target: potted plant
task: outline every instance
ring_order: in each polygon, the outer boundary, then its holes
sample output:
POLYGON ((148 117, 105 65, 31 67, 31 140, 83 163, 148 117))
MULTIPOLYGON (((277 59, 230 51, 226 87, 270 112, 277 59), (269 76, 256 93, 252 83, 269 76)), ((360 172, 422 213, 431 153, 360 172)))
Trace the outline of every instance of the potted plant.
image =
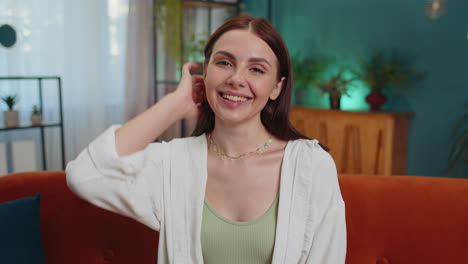
POLYGON ((32 126, 40 126, 42 123, 42 113, 38 106, 34 104, 30 118, 32 126))
POLYGON ((9 95, 7 96, 2 97, 2 100, 7 104, 8 110, 9 111, 4 111, 4 121, 5 127, 17 127, 19 124, 19 112, 13 109, 18 100, 17 99, 16 95, 9 95))
POLYGON ((314 84, 324 72, 326 68, 329 61, 328 59, 320 59, 307 57, 303 57, 298 53, 291 58, 293 69, 294 86, 295 104, 298 105, 302 105, 306 103, 305 99, 306 93, 310 86, 314 84))
POLYGON ((319 80, 315 82, 319 88, 321 92, 329 94, 330 102, 330 109, 341 110, 341 103, 340 105, 342 95, 346 95, 349 96, 348 91, 349 87, 356 79, 345 79, 343 76, 345 72, 345 69, 340 69, 337 73, 333 75, 326 81, 321 81, 319 80))
POLYGON ((377 51, 367 60, 363 60, 359 61, 359 69, 353 72, 357 78, 365 82, 370 89, 370 93, 366 98, 366 102, 370 103, 371 111, 380 111, 381 107, 387 100, 383 92, 386 86, 398 86, 408 82, 421 80, 426 77, 426 72, 419 72, 409 67, 407 62, 397 57, 395 54, 389 58, 384 55, 383 51, 377 51))
POLYGON ((465 111, 456 123, 450 138, 452 142, 448 160, 448 165, 446 170, 445 175, 449 177, 459 177, 468 178, 467 170, 468 168, 468 102, 465 105, 465 111))

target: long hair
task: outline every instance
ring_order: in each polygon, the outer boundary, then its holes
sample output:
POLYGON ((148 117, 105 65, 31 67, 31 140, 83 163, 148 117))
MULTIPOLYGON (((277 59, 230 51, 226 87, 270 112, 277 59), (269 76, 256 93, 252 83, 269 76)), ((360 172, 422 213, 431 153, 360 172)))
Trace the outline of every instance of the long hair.
MULTIPOLYGON (((208 64, 216 41, 225 33, 232 30, 241 29, 248 30, 267 43, 277 57, 279 64, 277 75, 278 83, 282 77, 286 77, 279 95, 276 100, 269 99, 265 107, 261 112, 261 121, 269 133, 282 140, 309 139, 297 131, 292 125, 289 120, 289 112, 292 93, 293 79, 293 74, 290 56, 286 46, 281 36, 268 20, 261 18, 255 18, 248 16, 238 16, 227 21, 216 30, 211 36, 206 44, 204 52, 206 65, 208 64)), ((213 111, 206 101, 202 103, 202 113, 191 136, 199 136, 204 133, 210 133, 214 128, 214 124, 215 120, 213 111)))

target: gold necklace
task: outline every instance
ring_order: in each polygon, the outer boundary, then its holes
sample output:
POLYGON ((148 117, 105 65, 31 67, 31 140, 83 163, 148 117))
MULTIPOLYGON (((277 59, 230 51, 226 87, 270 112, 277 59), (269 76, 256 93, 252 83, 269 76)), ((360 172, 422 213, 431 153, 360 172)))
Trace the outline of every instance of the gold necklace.
POLYGON ((262 154, 269 148, 272 141, 272 137, 269 137, 267 141, 261 146, 256 149, 257 150, 252 151, 233 157, 226 154, 223 151, 219 150, 217 145, 214 141, 212 137, 212 134, 209 134, 209 145, 212 145, 214 150, 218 157, 222 159, 223 160, 229 159, 230 160, 242 160, 247 156, 253 154, 253 153, 261 155, 262 154))

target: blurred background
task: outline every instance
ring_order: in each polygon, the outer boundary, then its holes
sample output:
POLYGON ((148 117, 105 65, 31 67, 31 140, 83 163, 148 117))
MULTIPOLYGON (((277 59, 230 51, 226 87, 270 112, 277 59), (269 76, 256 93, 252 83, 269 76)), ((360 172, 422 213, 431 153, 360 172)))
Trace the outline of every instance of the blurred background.
MULTIPOLYGON (((0 8, 0 95, 5 103, 0 103, 5 115, 0 116, 0 174, 28 170, 60 170, 96 137, 112 124, 120 124, 141 112, 177 86, 182 63, 186 61, 203 62, 203 46, 211 33, 228 18, 241 14, 268 18, 282 35, 293 58, 295 81, 293 107, 317 110, 321 117, 346 113, 396 116, 408 122, 391 139, 396 143, 402 135, 404 144, 400 151, 389 151, 393 159, 404 158, 404 169, 397 172, 408 175, 467 177, 468 29, 468 1, 451 0, 383 1, 360 0, 296 1, 262 0, 226 1, 140 0, 21 0, 1 0, 0 8), (6 122, 10 111, 17 112, 17 124, 6 122), (33 113, 39 113, 42 121, 33 124, 33 113), (386 102, 374 109, 374 104, 382 100, 386 102)), ((195 122, 183 121, 170 128, 159 140, 190 135, 195 122)), ((342 137, 356 138, 362 146, 357 153, 366 156, 366 139, 351 131, 342 137)), ((330 142, 340 132, 330 126, 327 133, 330 142)), ((319 132, 308 136, 321 139, 319 132)), ((357 152, 350 144, 350 153, 357 152)))

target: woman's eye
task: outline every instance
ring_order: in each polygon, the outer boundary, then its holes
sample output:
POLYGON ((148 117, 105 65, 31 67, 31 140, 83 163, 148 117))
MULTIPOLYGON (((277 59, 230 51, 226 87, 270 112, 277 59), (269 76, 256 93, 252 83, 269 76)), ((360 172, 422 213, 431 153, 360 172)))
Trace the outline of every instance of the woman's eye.
POLYGON ((216 63, 217 65, 226 66, 230 66, 231 64, 227 61, 220 61, 216 63))
POLYGON ((250 69, 256 73, 260 73, 261 74, 265 73, 263 70, 257 67, 253 67, 255 68, 250 69))

